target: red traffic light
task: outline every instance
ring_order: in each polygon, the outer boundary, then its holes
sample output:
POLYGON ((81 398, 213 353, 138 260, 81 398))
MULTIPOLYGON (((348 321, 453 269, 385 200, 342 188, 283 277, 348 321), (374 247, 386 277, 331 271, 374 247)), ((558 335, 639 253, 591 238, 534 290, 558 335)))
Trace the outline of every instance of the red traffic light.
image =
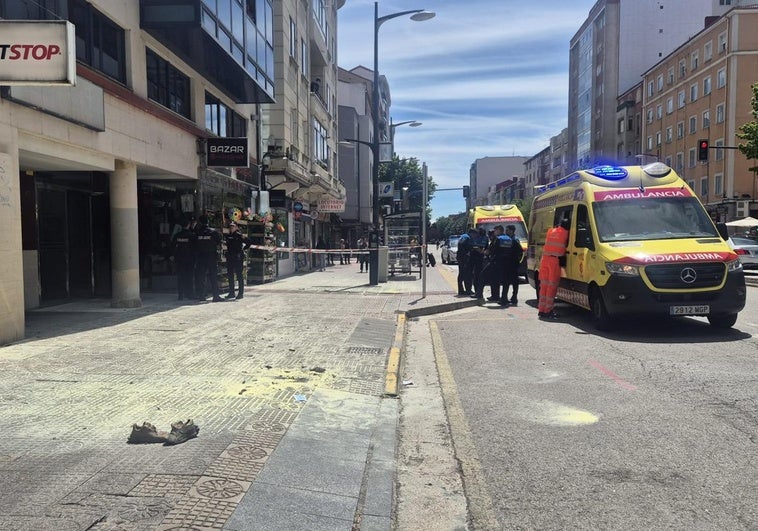
POLYGON ((709 144, 709 140, 705 139, 700 139, 698 142, 698 161, 703 162, 707 162, 708 160, 709 144))

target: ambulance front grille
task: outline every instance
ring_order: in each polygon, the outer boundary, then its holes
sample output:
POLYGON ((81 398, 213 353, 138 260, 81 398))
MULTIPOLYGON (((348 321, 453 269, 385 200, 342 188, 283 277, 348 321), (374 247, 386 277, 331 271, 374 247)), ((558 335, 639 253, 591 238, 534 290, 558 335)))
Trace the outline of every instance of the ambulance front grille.
POLYGON ((657 264, 645 266, 645 273, 653 286, 659 289, 692 289, 716 287, 722 283, 726 272, 726 267, 724 263, 714 262, 698 263, 657 264))

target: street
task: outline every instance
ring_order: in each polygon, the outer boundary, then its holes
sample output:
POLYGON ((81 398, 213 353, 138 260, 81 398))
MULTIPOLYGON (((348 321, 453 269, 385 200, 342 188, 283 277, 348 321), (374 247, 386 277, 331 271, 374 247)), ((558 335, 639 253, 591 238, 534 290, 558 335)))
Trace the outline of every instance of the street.
MULTIPOLYGON (((472 529, 750 529, 758 527, 758 478, 755 461, 755 443, 758 437, 755 357, 758 326, 758 296, 754 287, 748 289, 748 304, 733 330, 718 333, 704 319, 692 318, 658 322, 632 321, 611 334, 594 331, 587 312, 560 303, 565 319, 547 323, 537 320, 534 289, 522 284, 519 307, 503 309, 494 304, 410 321, 405 381, 421 380, 423 369, 412 353, 424 353, 423 342, 432 343, 434 356, 452 438, 463 479, 472 529)), ((406 510, 414 494, 404 490, 401 473, 399 522, 410 521, 406 510)), ((407 387, 402 410, 411 407, 410 400, 422 400, 424 389, 407 387)), ((401 433, 406 436, 412 428, 402 421, 401 433)), ((402 468, 412 474, 413 462, 405 461, 402 468)), ((446 266, 450 277, 456 272, 454 267, 446 266)))

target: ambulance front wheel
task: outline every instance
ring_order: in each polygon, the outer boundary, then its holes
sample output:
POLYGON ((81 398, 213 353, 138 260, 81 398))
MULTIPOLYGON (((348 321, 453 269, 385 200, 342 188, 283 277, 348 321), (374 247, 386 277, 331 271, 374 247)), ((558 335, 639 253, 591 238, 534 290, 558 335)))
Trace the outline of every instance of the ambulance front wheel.
POLYGON ((738 316, 735 312, 735 314, 727 314, 707 316, 709 322, 714 328, 725 329, 731 328, 736 322, 738 316))
POLYGON ((600 331, 609 330, 612 325, 612 321, 607 311, 599 288, 593 287, 590 292, 590 304, 595 328, 600 331))

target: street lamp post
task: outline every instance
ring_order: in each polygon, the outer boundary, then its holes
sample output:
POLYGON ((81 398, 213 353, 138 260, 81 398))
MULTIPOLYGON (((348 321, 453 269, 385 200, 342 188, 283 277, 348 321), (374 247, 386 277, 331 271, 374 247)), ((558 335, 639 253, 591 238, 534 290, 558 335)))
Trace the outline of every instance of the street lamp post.
POLYGON ((421 9, 398 12, 379 17, 378 12, 378 1, 374 1, 374 47, 373 70, 372 105, 373 137, 371 143, 373 157, 372 172, 372 186, 373 190, 372 213, 373 233, 370 239, 372 245, 370 249, 369 274, 370 285, 378 285, 378 269, 379 263, 378 252, 379 230, 379 198, 378 194, 380 153, 379 124, 379 82, 378 59, 378 38, 380 26, 388 20, 402 16, 411 15, 411 19, 415 21, 425 21, 434 17, 435 13, 421 9))

